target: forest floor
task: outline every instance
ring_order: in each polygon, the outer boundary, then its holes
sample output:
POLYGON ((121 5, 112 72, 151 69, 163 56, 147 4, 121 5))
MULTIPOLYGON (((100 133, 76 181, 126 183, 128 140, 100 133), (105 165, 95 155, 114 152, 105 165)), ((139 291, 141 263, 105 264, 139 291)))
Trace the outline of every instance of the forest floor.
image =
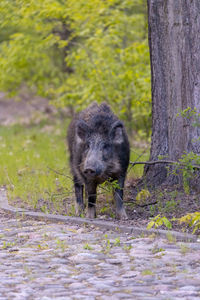
MULTIPOLYGON (((104 192, 98 195, 96 207, 97 211, 97 218, 103 220, 115 222, 120 225, 142 227, 146 228, 150 221, 159 215, 161 219, 165 217, 171 224, 169 229, 164 223, 158 228, 167 230, 171 229, 179 232, 192 233, 194 228, 184 223, 180 223, 179 219, 185 215, 199 211, 200 195, 195 193, 188 195, 178 186, 169 187, 167 186, 163 186, 151 191, 149 197, 140 203, 136 200, 137 188, 137 180, 128 180, 126 184, 125 191, 124 203, 128 217, 128 220, 119 220, 115 219, 115 206, 111 194, 106 196, 104 192)), ((66 197, 63 202, 59 206, 59 210, 54 203, 40 198, 35 207, 34 207, 29 203, 23 202, 20 198, 10 201, 11 204, 17 207, 33 210, 39 212, 43 212, 55 214, 75 216, 75 211, 74 207, 75 199, 72 195, 70 197, 66 197)), ((85 211, 81 216, 86 218, 86 208, 85 211)), ((200 230, 196 230, 195 234, 200 234, 200 230)))
MULTIPOLYGON (((199 211, 200 195, 195 193, 186 194, 180 186, 168 187, 170 186, 162 186, 154 190, 149 191, 143 199, 137 200, 137 195, 139 191, 138 186, 139 179, 132 178, 133 171, 126 181, 124 202, 127 213, 129 219, 125 221, 116 221, 117 223, 136 226, 139 227, 146 227, 151 220, 157 216, 165 217, 171 222, 173 230, 189 232, 192 232, 194 228, 179 222, 177 219, 189 213, 193 213, 199 211)), ((14 102, 11 100, 4 100, 4 95, 0 92, 0 125, 9 126, 15 123, 19 123, 26 127, 31 121, 38 123, 42 120, 54 116, 56 112, 55 108, 51 107, 45 99, 38 98, 33 98, 32 101, 24 95, 21 102, 14 102)), ((10 200, 11 204, 20 207, 24 207, 28 209, 56 214, 71 215, 75 215, 74 204, 74 196, 72 193, 62 198, 62 203, 59 203, 59 207, 54 201, 48 201, 42 197, 33 204, 22 201, 20 197, 10 200)), ((115 220, 115 206, 113 202, 111 193, 100 189, 97 202, 97 215, 99 219, 115 220)), ((166 228, 164 224, 160 228, 166 228)), ((199 234, 198 230, 196 233, 199 234)))

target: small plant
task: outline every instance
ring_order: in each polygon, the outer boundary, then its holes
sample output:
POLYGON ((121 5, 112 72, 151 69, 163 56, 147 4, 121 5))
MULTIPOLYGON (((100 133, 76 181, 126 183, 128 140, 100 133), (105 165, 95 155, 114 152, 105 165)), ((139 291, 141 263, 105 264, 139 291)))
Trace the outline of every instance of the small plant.
POLYGON ((166 236, 169 243, 176 243, 176 237, 175 236, 170 233, 172 232, 167 232, 166 236))
POLYGON ((107 180, 100 185, 102 189, 103 189, 107 192, 112 192, 114 188, 115 189, 117 188, 120 189, 120 187, 117 180, 111 181, 112 180, 107 180))
POLYGON ((136 200, 138 204, 141 203, 145 203, 147 199, 152 195, 150 193, 147 189, 143 189, 137 194, 136 199, 136 200))
POLYGON ((165 209, 164 207, 165 212, 169 212, 174 211, 179 203, 179 202, 173 199, 168 201, 167 201, 165 205, 165 209))
POLYGON ((156 254, 162 252, 163 252, 166 250, 162 248, 157 247, 159 246, 157 245, 156 244, 152 250, 151 249, 152 253, 152 254, 156 254))
POLYGON ((163 225, 169 229, 173 228, 172 227, 172 223, 164 216, 163 218, 160 214, 155 217, 148 223, 147 228, 148 230, 152 228, 153 227, 157 228, 156 229, 161 226, 163 225))
POLYGON ((2 249, 5 249, 13 247, 15 244, 14 242, 9 242, 3 241, 3 244, 2 249))
POLYGON ((75 204, 71 205, 69 213, 69 216, 75 216, 76 214, 75 209, 75 205, 73 205, 75 204))
POLYGON ((116 238, 114 244, 114 246, 120 246, 120 238, 116 238))
POLYGON ((184 223, 187 225, 188 225, 193 228, 194 228, 192 233, 194 234, 195 233, 199 230, 200 230, 200 212, 196 212, 194 213, 190 213, 180 218, 175 219, 178 220, 181 224, 184 223))
POLYGON ((103 241, 103 250, 101 250, 105 253, 109 253, 111 249, 111 243, 109 239, 108 240, 108 236, 109 235, 105 234, 105 239, 103 241))
POLYGON ((37 247, 39 250, 45 250, 49 249, 49 248, 48 244, 44 244, 42 245, 43 244, 38 244, 37 247))
POLYGON ((154 275, 154 274, 151 270, 147 269, 145 270, 143 270, 142 273, 143 276, 154 275))
POLYGON ((100 209, 100 213, 104 214, 105 213, 109 211, 109 207, 105 206, 104 207, 100 209))
POLYGON ((175 165, 175 167, 172 172, 172 174, 177 175, 180 173, 182 174, 183 180, 183 187, 186 194, 189 194, 190 192, 190 181, 195 175, 195 167, 200 165, 200 155, 193 152, 188 152, 190 153, 183 154, 179 160, 175 165))
POLYGON ((42 205, 40 209, 42 212, 46 214, 49 213, 48 209, 46 205, 42 205))
POLYGON ((131 244, 129 245, 124 245, 123 249, 126 251, 128 251, 132 249, 132 245, 131 244))
POLYGON ((58 239, 56 240, 57 248, 58 250, 60 248, 63 252, 67 249, 65 248, 68 248, 68 246, 65 241, 58 239))
POLYGON ((200 113, 198 113, 196 107, 193 109, 189 107, 188 106, 185 110, 181 111, 177 114, 177 118, 179 116, 181 116, 186 119, 190 120, 193 119, 193 121, 192 126, 197 127, 199 127, 200 125, 200 113))
POLYGON ((93 249, 87 242, 83 247, 83 249, 88 250, 93 250, 93 249))
POLYGON ((182 244, 180 246, 180 250, 181 254, 185 255, 189 252, 190 252, 191 249, 186 245, 182 244))
MULTIPOLYGON (((175 175, 179 175, 181 172, 183 179, 183 187, 186 194, 190 194, 190 182, 192 178, 193 180, 196 172, 196 168, 199 168, 200 162, 200 155, 191 151, 191 152, 183 154, 177 163, 175 163, 175 167, 171 173, 175 175)), ((179 112, 176 117, 180 116, 184 118, 185 119, 190 121, 193 127, 200 127, 200 113, 198 113, 196 108, 193 109, 189 107, 188 108, 184 110, 179 112)), ((200 138, 197 138, 191 142, 195 143, 195 142, 199 143, 200 139, 200 138)))

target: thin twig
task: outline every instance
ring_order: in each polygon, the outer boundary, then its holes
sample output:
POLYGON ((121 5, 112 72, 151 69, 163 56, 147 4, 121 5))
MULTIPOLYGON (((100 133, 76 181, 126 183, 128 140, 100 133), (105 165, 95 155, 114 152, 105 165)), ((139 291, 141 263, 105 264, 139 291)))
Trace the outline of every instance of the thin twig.
POLYGON ((73 179, 69 176, 60 172, 58 172, 58 171, 53 169, 49 167, 47 167, 49 170, 54 172, 59 175, 64 176, 67 178, 68 178, 73 181, 73 179))
MULTIPOLYGON (((137 162, 140 158, 141 157, 144 155, 147 150, 147 148, 145 149, 144 150, 136 159, 135 162, 137 162)), ((129 173, 134 166, 136 164, 133 165, 130 161, 130 165, 131 163, 132 165, 129 169, 128 172, 129 173)), ((135 151, 135 153, 136 153, 136 152, 135 151)))
MULTIPOLYGON (((145 161, 139 162, 130 162, 131 165, 134 166, 137 164, 141 164, 152 165, 161 163, 170 164, 179 164, 183 166, 187 166, 187 164, 186 163, 176 162, 178 161, 164 160, 159 160, 157 161, 149 161, 143 162, 145 161)), ((196 164, 195 164, 191 166, 198 169, 200 169, 200 166, 196 164)))
POLYGON ((151 205, 157 204, 158 202, 159 201, 155 201, 153 202, 141 205, 137 204, 139 207, 145 207, 151 205))
POLYGON ((156 201, 148 203, 142 205, 138 204, 133 201, 124 201, 124 204, 130 204, 128 203, 136 205, 140 207, 145 207, 151 205, 157 204, 159 202, 157 201, 156 201))

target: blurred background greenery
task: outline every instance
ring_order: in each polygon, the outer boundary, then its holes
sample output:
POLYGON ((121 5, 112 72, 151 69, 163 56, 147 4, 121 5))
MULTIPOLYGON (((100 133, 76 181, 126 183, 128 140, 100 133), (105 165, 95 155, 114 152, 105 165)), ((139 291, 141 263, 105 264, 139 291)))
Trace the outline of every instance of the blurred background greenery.
POLYGON ((0 91, 9 91, 11 95, 17 94, 22 85, 26 85, 34 94, 38 94, 48 98, 59 107, 68 107, 72 112, 83 108, 93 101, 101 102, 105 101, 111 105, 113 109, 125 122, 130 134, 135 131, 149 138, 150 133, 150 114, 151 110, 150 105, 151 97, 149 55, 147 36, 147 17, 146 0, 109 0, 105 1, 101 0, 37 0, 33 1, 19 0, 14 1, 6 0, 0 0, 0 91))

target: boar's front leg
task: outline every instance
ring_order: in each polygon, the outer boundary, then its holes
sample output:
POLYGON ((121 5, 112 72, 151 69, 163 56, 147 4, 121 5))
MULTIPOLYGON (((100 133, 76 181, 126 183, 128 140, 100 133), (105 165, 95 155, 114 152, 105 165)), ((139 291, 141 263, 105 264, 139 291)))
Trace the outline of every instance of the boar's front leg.
POLYGON ((119 178, 117 183, 118 183, 119 188, 115 188, 114 193, 114 197, 116 205, 116 214, 117 218, 122 219, 128 219, 126 212, 123 205, 123 192, 124 186, 125 176, 123 176, 119 178))
POLYGON ((77 215, 79 216, 83 211, 84 210, 83 193, 83 186, 75 176, 74 179, 74 183, 76 199, 76 204, 75 208, 76 214, 77 215))
POLYGON ((88 185, 87 183, 85 187, 86 189, 86 194, 88 198, 88 208, 87 217, 90 218, 95 218, 96 216, 96 193, 97 185, 94 183, 88 183, 88 185))

